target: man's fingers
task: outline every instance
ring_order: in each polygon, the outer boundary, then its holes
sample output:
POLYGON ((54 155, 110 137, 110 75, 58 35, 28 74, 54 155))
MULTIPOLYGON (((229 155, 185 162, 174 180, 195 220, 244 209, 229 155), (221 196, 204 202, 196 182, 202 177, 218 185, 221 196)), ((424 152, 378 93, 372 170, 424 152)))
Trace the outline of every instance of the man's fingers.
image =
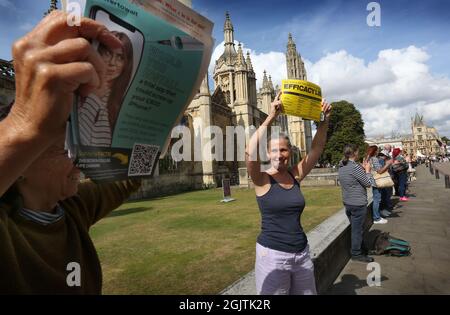
MULTIPOLYGON (((65 13, 59 10, 53 10, 53 11, 42 19, 34 28, 29 34, 39 35, 44 33, 51 25, 49 24, 54 23, 55 19, 61 19, 60 17, 64 15, 65 13)), ((67 17, 63 19, 67 22, 67 17)))
POLYGON ((82 95, 82 96, 86 96, 96 88, 100 85, 100 79, 94 66, 89 62, 75 62, 71 63, 52 65, 52 74, 54 75, 55 83, 62 88, 65 89, 65 92, 74 92, 78 89, 82 95))
POLYGON ((68 22, 68 14, 60 11, 56 11, 44 19, 45 23, 40 23, 33 32, 43 37, 44 42, 49 45, 53 45, 65 39, 71 38, 82 37, 89 40, 95 39, 112 49, 122 48, 120 40, 115 37, 104 25, 91 19, 85 17, 81 17, 79 26, 76 25, 70 26, 68 22))
POLYGON ((55 45, 49 47, 43 51, 44 58, 50 62, 61 64, 87 61, 91 63, 94 67, 99 77, 102 78, 105 71, 106 67, 103 60, 99 54, 87 40, 83 38, 72 38, 61 41, 55 45))

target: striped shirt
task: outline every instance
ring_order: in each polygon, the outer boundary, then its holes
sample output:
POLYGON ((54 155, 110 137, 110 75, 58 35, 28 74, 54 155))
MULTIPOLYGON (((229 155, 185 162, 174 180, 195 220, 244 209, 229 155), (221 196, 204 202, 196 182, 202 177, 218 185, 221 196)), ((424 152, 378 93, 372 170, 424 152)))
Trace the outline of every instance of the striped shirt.
POLYGON ((111 130, 109 121, 108 112, 106 105, 107 96, 101 99, 92 93, 86 99, 82 105, 78 107, 79 131, 81 144, 86 146, 105 147, 111 147, 111 130))
POLYGON ((56 208, 56 212, 55 213, 51 213, 34 211, 29 209, 23 208, 19 210, 19 214, 26 219, 37 223, 43 225, 48 225, 56 222, 60 220, 64 215, 64 209, 58 204, 56 208))
POLYGON ((357 206, 363 206, 367 205, 367 189, 376 183, 371 173, 366 173, 362 166, 360 164, 353 161, 349 160, 345 166, 342 161, 339 165, 339 181, 341 186, 342 192, 343 203, 346 205, 357 206))

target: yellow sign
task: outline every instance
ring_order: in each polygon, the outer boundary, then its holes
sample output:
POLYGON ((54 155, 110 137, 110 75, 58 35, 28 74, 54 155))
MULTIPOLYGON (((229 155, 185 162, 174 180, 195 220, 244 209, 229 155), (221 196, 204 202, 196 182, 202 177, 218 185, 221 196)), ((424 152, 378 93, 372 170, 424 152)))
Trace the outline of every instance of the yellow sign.
POLYGON ((282 92, 281 99, 283 106, 283 112, 288 115, 301 117, 305 119, 317 121, 323 120, 322 108, 321 104, 322 98, 321 88, 317 85, 307 81, 301 80, 282 80, 282 92))

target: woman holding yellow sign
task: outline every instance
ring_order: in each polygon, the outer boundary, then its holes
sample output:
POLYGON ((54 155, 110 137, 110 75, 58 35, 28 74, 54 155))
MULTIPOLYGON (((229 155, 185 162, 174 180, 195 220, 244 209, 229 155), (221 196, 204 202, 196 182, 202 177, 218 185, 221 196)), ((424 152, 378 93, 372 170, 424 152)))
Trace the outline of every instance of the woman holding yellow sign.
POLYGON ((281 134, 277 137, 269 139, 267 147, 267 156, 270 161, 270 168, 264 172, 261 168, 260 159, 257 155, 259 144, 263 143, 266 131, 281 112, 283 105, 279 93, 271 105, 271 110, 267 118, 251 138, 246 153, 247 169, 255 186, 256 197, 262 217, 262 228, 256 244, 256 260, 255 265, 256 287, 258 294, 316 294, 316 289, 314 275, 314 267, 310 257, 308 242, 300 222, 300 217, 305 206, 305 201, 300 188, 300 183, 315 166, 323 150, 326 143, 328 124, 331 110, 331 106, 323 100, 321 101, 324 121, 320 122, 309 153, 296 165, 290 168, 288 164, 291 156, 291 146, 288 136, 281 134))

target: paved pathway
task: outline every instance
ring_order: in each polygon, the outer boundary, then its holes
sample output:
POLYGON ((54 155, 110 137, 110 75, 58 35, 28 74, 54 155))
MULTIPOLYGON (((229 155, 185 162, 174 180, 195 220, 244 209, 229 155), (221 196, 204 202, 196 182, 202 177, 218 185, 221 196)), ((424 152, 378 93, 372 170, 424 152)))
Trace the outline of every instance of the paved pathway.
POLYGON ((410 185, 411 201, 398 203, 394 211, 395 217, 389 218, 388 224, 382 225, 373 225, 371 233, 376 230, 387 231, 396 237, 408 240, 412 245, 413 256, 407 257, 395 257, 373 256, 380 265, 381 269, 381 287, 368 287, 366 279, 369 274, 366 264, 350 261, 343 270, 327 294, 450 294, 450 189, 445 189, 443 175, 438 181, 425 165, 417 166, 417 180, 410 185))

